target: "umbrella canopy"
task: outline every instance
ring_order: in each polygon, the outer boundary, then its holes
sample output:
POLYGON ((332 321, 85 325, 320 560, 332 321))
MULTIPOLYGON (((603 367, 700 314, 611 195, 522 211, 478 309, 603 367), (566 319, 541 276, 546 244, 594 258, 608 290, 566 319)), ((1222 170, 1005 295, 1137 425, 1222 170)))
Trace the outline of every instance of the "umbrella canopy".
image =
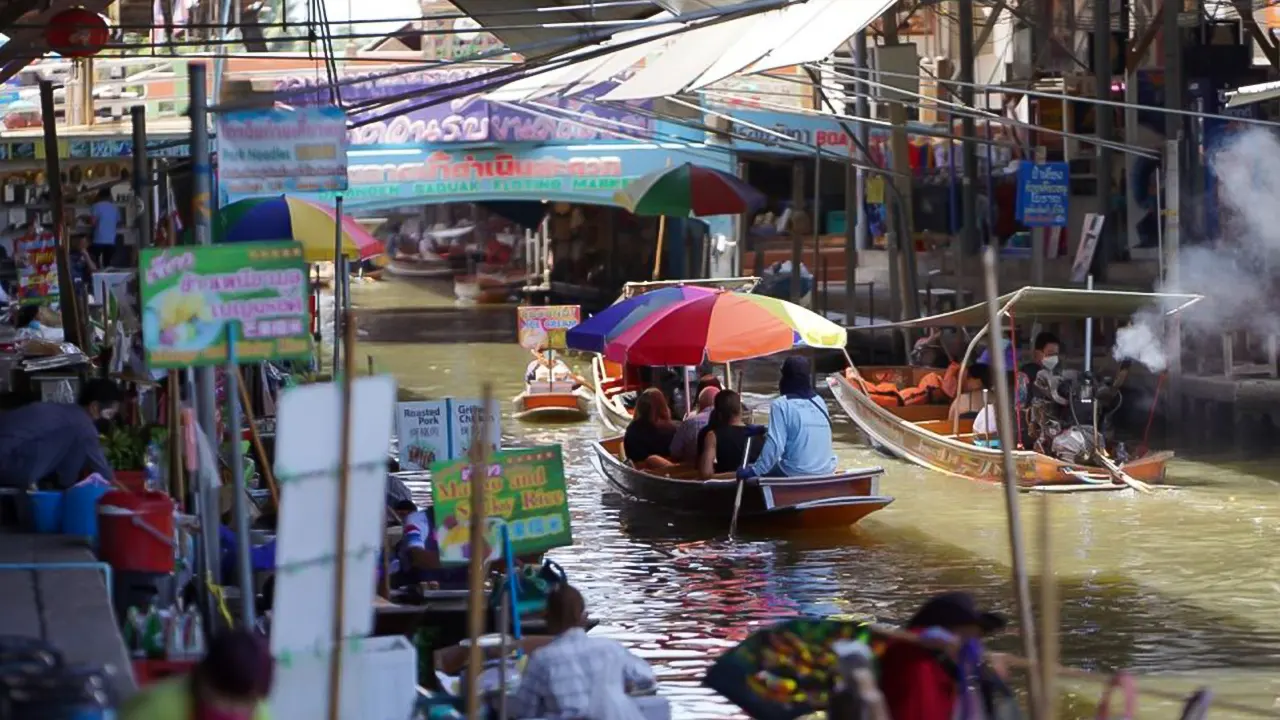
POLYGON ((568 348, 597 353, 604 352, 607 343, 652 314, 677 302, 716 294, 716 289, 694 286, 671 286, 634 296, 616 303, 587 319, 567 332, 566 341, 568 348))
POLYGON ((798 618, 758 631, 720 657, 707 672, 703 683, 743 709, 750 717, 762 720, 789 720, 829 709, 831 689, 840 675, 835 647, 841 641, 870 642, 869 633, 859 623, 815 618, 798 618))
POLYGON ((690 163, 654 171, 632 181, 625 189, 615 193, 614 200, 635 215, 685 217, 692 215, 701 216, 745 213, 763 206, 766 200, 764 195, 732 174, 690 163))
POLYGON ((635 365, 697 365, 703 362, 732 362, 784 352, 798 345, 817 348, 844 348, 848 335, 842 327, 799 306, 779 299, 758 295, 718 292, 712 295, 679 302, 654 312, 606 344, 604 356, 611 361, 635 365))
MULTIPOLYGON (((306 262, 334 261, 335 237, 338 222, 334 209, 296 198, 281 195, 273 197, 245 199, 227 205, 219 211, 214 230, 215 242, 249 242, 269 240, 293 240, 302 244, 306 262)), ((352 260, 363 260, 383 253, 383 244, 360 226, 356 220, 344 215, 341 219, 343 255, 352 260)))

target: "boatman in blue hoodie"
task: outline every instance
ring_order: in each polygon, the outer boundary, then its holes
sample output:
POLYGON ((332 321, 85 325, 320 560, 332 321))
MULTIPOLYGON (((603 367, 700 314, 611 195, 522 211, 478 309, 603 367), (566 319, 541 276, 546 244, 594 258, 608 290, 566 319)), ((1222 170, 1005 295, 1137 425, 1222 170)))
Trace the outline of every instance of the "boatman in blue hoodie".
POLYGON ((832 474, 837 466, 832 450, 832 427, 828 409, 825 403, 812 388, 810 366, 806 357, 790 356, 782 365, 779 389, 780 396, 771 404, 769 421, 767 429, 755 426, 751 435, 764 435, 764 446, 756 462, 739 470, 738 477, 744 479, 761 476, 769 477, 819 476, 832 474))

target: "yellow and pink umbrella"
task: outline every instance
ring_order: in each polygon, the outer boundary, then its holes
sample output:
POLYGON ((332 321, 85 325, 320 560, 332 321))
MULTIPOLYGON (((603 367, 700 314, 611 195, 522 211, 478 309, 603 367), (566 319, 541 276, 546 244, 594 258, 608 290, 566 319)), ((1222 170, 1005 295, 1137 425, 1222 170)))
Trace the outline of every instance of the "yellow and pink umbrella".
POLYGON ((845 347, 848 335, 844 328, 800 306, 768 296, 727 292, 717 292, 669 305, 647 316, 606 344, 603 355, 609 360, 634 365, 694 366, 706 361, 721 363, 732 362, 784 352, 798 346, 836 349, 845 347))
POLYGON ((341 244, 343 255, 350 260, 360 260, 382 255, 383 244, 346 214, 339 220, 333 208, 292 197, 282 195, 271 197, 240 200, 223 207, 218 214, 213 228, 215 242, 243 242, 292 240, 302 244, 306 262, 334 261, 336 232, 340 221, 342 234, 341 244))

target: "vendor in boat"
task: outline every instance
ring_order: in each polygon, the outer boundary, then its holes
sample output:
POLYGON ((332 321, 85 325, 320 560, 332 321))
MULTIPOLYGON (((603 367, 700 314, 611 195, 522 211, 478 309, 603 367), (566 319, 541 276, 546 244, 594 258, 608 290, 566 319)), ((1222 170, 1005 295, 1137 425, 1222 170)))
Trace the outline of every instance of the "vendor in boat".
POLYGON ((715 405, 708 424, 699 434, 697 444, 699 456, 698 469, 700 479, 707 479, 716 474, 733 472, 758 459, 763 448, 763 443, 750 443, 753 429, 744 422, 744 411, 739 394, 730 390, 719 392, 715 397, 715 405))
POLYGON ((577 589, 567 584, 559 584, 548 594, 546 614, 547 630, 556 638, 531 653, 508 708, 513 718, 577 718, 585 720, 644 720, 645 715, 628 693, 653 688, 656 683, 655 674, 647 662, 629 651, 615 639, 588 636, 583 627, 586 616, 585 600, 577 589))
POLYGON ((527 365, 525 380, 526 384, 539 383, 574 383, 574 389, 578 386, 574 379, 573 373, 566 363, 559 359, 549 360, 543 355, 539 355, 527 365))
POLYGON ((717 396, 721 391, 717 387, 709 385, 700 389, 697 396, 697 412, 687 417, 679 426, 671 444, 671 458, 679 463, 692 463, 700 456, 700 433, 708 424, 711 418, 717 396))
MULTIPOLYGON (((820 476, 832 474, 836 467, 836 460, 832 452, 832 431, 829 410, 813 389, 810 381, 811 373, 809 361, 802 356, 792 355, 782 365, 779 387, 780 396, 770 406, 770 419, 760 455, 756 461, 738 471, 739 478, 764 477, 820 476)), ((753 426, 752 435, 760 434, 758 428, 753 426)))
POLYGON ((637 400, 633 419, 626 429, 623 442, 625 456, 635 467, 643 469, 661 469, 675 464, 670 458, 672 444, 677 428, 673 420, 666 396, 657 388, 648 388, 641 393, 637 400))
POLYGON ((466 583, 467 567, 449 568, 443 567, 440 560, 439 547, 434 531, 435 525, 431 509, 421 510, 411 501, 398 501, 391 510, 403 524, 404 529, 391 563, 392 579, 391 586, 396 587, 424 582, 434 582, 444 584, 466 583))
POLYGON ((991 370, 989 366, 981 363, 976 363, 967 369, 959 391, 950 406, 948 417, 948 421, 953 424, 958 420, 975 418, 985 405, 986 396, 992 386, 991 381, 991 370))

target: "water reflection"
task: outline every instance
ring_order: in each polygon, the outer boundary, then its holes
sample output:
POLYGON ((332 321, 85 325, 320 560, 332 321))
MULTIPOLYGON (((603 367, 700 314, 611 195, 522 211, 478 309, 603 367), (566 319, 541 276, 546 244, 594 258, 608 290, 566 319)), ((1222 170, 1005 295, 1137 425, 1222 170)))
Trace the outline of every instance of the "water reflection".
MULTIPOLYGON (((606 432, 597 421, 541 428, 511 421, 508 409, 503 435, 527 444, 562 443, 567 466, 575 546, 551 553, 585 595, 601 632, 621 639, 655 663, 680 718, 732 717, 733 709, 699 686, 701 675, 717 654, 760 626, 795 613, 838 614, 897 623, 907 618, 926 595, 948 589, 971 589, 984 604, 1013 616, 1003 494, 998 487, 943 477, 881 457, 867 448, 837 412, 837 453, 844 466, 884 465, 883 491, 898 501, 848 531, 779 538, 746 537, 728 543, 727 528, 684 521, 650 507, 622 501, 598 473, 589 443, 606 432)), ((1194 689, 1193 680, 1212 683, 1218 697, 1270 708, 1280 693, 1280 577, 1280 506, 1274 465, 1178 461, 1171 468, 1171 482, 1182 488, 1140 497, 1129 492, 1053 497, 1054 559, 1062 601, 1062 658, 1068 664, 1106 671, 1122 667, 1163 676, 1146 682, 1181 691, 1194 689)), ((397 320, 366 336, 359 349, 404 386, 426 396, 475 396, 484 382, 493 382, 500 399, 518 393, 528 355, 512 342, 426 345, 402 341, 408 333, 439 333, 440 328, 396 328, 430 322, 413 307, 449 305, 418 287, 384 283, 355 288, 357 307, 399 308, 397 320)), ((751 386, 766 393, 777 375, 768 368, 749 374, 751 386)), ((1039 498, 1022 498, 1023 525, 1035 529, 1039 498)), ((1142 711, 1175 713, 1176 705, 1143 698, 1142 711)), ((1100 688, 1067 684, 1084 699, 1095 700, 1100 688)), ((1038 554, 1033 537, 1027 552, 1034 573, 1038 554)), ((474 315, 448 332, 484 323, 474 315)), ((1018 650, 1012 637, 996 641, 1005 650, 1018 650)))

